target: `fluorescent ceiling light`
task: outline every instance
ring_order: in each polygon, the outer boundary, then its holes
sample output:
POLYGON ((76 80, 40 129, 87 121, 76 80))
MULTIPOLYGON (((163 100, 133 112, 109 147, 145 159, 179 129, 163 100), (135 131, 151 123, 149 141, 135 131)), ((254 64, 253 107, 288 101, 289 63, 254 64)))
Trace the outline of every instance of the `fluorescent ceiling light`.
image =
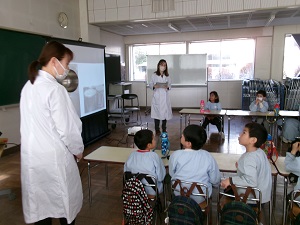
POLYGON ((168 23, 168 27, 177 32, 180 32, 180 29, 176 26, 171 23, 168 23))
POLYGON ((265 25, 266 27, 270 25, 270 24, 275 18, 275 13, 272 13, 269 18, 265 25))
POLYGON ((126 25, 126 27, 133 29, 133 27, 129 25, 126 25))

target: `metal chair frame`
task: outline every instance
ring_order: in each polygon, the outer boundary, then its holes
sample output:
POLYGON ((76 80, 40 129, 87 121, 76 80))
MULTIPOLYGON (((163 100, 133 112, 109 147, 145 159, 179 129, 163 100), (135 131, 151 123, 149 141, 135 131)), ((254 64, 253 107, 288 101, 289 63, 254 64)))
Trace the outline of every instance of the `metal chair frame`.
MULTIPOLYGON (((206 206, 203 210, 201 207, 202 212, 206 215, 206 224, 209 225, 210 219, 210 215, 211 214, 208 212, 212 210, 209 210, 211 206, 209 201, 210 197, 208 195, 208 187, 206 184, 195 182, 191 182, 183 180, 180 180, 181 184, 188 185, 186 186, 190 186, 194 183, 196 183, 196 185, 201 186, 199 187, 203 190, 204 189, 203 193, 196 192, 197 188, 194 188, 191 193, 191 195, 195 196, 199 196, 203 197, 206 204, 206 206)), ((177 190, 175 186, 175 190, 173 187, 173 182, 174 184, 175 180, 171 180, 171 192, 173 195, 176 191, 177 192, 180 194, 180 190, 177 190)))
POLYGON ((122 102, 121 107, 122 122, 123 120, 124 125, 128 125, 130 123, 135 123, 139 126, 142 122, 141 115, 141 110, 140 108, 138 96, 135 94, 122 94, 121 96, 122 102), (137 113, 137 117, 136 122, 131 122, 127 121, 126 115, 131 112, 133 115, 133 111, 137 113), (129 103, 131 104, 128 104, 129 103))
MULTIPOLYGON (((252 201, 256 202, 258 206, 257 213, 257 219, 259 222, 259 216, 261 212, 261 203, 262 195, 260 189, 254 187, 250 187, 253 188, 251 189, 255 191, 257 197, 257 191, 258 193, 258 197, 259 198, 255 197, 248 196, 247 201, 252 201)), ((220 187, 218 187, 218 192, 219 194, 217 196, 217 206, 219 209, 220 201, 220 196, 226 196, 235 199, 235 195, 229 194, 224 192, 224 190, 222 190, 221 192, 220 187)), ((217 225, 221 224, 220 223, 220 217, 221 211, 217 210, 217 225)), ((246 192, 247 187, 245 186, 243 186, 235 185, 237 189, 244 189, 246 192)), ((272 205, 271 202, 273 201, 270 201, 270 210, 272 205)), ((241 200, 243 200, 243 196, 240 196, 241 200)), ((270 212, 270 220, 271 218, 271 210, 270 212)), ((271 220, 270 223, 271 225, 271 220)))
POLYGON ((289 200, 288 209, 290 220, 290 224, 294 224, 292 222, 296 217, 298 215, 294 215, 293 212, 294 207, 298 207, 298 208, 300 207, 296 205, 296 204, 300 205, 300 201, 295 199, 300 195, 300 190, 296 190, 292 191, 291 195, 291 199, 289 200))

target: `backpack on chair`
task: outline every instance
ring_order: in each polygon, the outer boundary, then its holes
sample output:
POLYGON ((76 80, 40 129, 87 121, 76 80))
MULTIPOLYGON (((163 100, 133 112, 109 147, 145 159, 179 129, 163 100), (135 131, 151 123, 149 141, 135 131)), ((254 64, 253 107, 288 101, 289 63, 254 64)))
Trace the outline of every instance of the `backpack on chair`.
POLYGON ((251 192, 255 197, 255 193, 251 187, 247 187, 245 194, 243 194, 239 195, 238 193, 235 185, 231 185, 231 187, 235 197, 235 200, 227 203, 224 205, 222 209, 221 210, 219 205, 218 204, 218 209, 221 213, 221 225, 254 225, 258 224, 258 218, 257 214, 251 206, 246 203, 249 195, 251 192))
POLYGON ((171 203, 168 208, 168 220, 170 225, 202 225, 203 223, 203 213, 200 207, 197 203, 197 202, 190 198, 185 196, 176 196, 172 199, 171 203))
POLYGON ((146 225, 150 225, 152 221, 153 217, 153 210, 149 202, 148 196, 141 181, 136 177, 133 177, 127 180, 126 179, 122 192, 123 206, 124 224, 133 225, 141 224, 146 225))
POLYGON ((167 213, 168 211, 168 217, 167 217, 170 225, 202 225, 204 220, 204 216, 201 208, 196 201, 191 198, 190 197, 191 194, 194 188, 197 188, 199 192, 203 194, 203 192, 200 186, 196 183, 192 183, 190 188, 184 187, 182 187, 181 182, 181 181, 177 179, 172 186, 173 187, 174 191, 178 184, 179 185, 180 191, 180 196, 176 196, 172 199, 171 203, 168 208, 167 213))

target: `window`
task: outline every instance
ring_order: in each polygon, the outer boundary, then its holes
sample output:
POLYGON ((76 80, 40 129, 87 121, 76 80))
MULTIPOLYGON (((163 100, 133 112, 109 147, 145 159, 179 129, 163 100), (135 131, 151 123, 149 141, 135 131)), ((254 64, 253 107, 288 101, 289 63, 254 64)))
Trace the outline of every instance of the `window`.
POLYGON ((184 43, 159 43, 161 44, 141 45, 135 45, 129 46, 129 50, 130 66, 129 68, 130 72, 130 78, 129 76, 130 81, 145 81, 146 79, 147 63, 147 55, 156 55, 185 54, 186 52, 186 44, 184 43))
POLYGON ((186 54, 187 51, 190 54, 207 54, 207 62, 208 80, 235 80, 252 79, 254 76, 255 39, 234 39, 230 40, 205 41, 201 42, 191 42, 187 45, 186 43, 161 43, 145 45, 133 45, 129 46, 129 81, 146 81, 147 61, 147 55, 165 55, 186 54))
POLYGON ((207 54, 207 62, 208 80, 231 80, 250 79, 254 77, 254 66, 255 44, 255 39, 236 39, 234 40, 208 41, 209 42, 191 42, 189 45, 189 54, 207 54))
POLYGON ((285 38, 284 56, 283 71, 283 79, 285 79, 288 77, 292 78, 296 77, 300 77, 300 64, 299 59, 300 55, 300 51, 298 43, 298 40, 300 44, 300 34, 287 34, 285 38))

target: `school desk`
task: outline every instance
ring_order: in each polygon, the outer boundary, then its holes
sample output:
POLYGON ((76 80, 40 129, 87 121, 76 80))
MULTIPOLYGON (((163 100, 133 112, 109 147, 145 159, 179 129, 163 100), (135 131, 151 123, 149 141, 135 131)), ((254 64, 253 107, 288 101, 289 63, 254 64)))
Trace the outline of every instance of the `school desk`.
MULTIPOLYGON (((90 205, 92 201, 91 184, 91 176, 90 169, 99 164, 104 162, 105 166, 106 188, 108 188, 108 169, 107 164, 125 164, 131 152, 137 150, 132 148, 117 147, 105 146, 101 146, 83 158, 88 162, 88 179, 89 199, 90 205), (91 163, 95 163, 97 164, 91 167, 91 163)), ((227 172, 236 173, 236 168, 235 163, 237 162, 241 155, 239 154, 215 153, 211 153, 218 165, 221 172, 227 172)), ((277 172, 275 168, 271 166, 272 170, 272 175, 275 175, 274 178, 275 179, 277 172)), ((163 162, 166 167, 168 167, 168 159, 164 157, 163 162)), ((155 152, 162 157, 161 150, 156 150, 155 152)), ((170 155, 174 152, 171 150, 170 155)))
POLYGON ((224 117, 226 113, 226 110, 211 110, 209 111, 205 110, 202 112, 200 112, 200 108, 194 109, 185 109, 185 108, 179 111, 180 115, 180 136, 182 133, 182 127, 183 129, 182 121, 184 116, 184 125, 186 128, 188 117, 190 120, 190 115, 195 115, 210 116, 208 115, 215 116, 220 116, 221 118, 221 128, 223 131, 224 121, 224 117))
POLYGON ((230 131, 230 123, 233 116, 255 117, 266 117, 266 118, 270 125, 270 129, 272 137, 273 137, 275 145, 277 142, 277 126, 274 127, 273 124, 277 125, 276 122, 277 117, 274 117, 274 113, 273 111, 261 112, 254 112, 247 110, 226 110, 226 115, 228 118, 228 139, 229 141, 230 131))
MULTIPOLYGON (((108 164, 125 164, 131 152, 135 151, 137 149, 122 147, 101 146, 101 147, 95 150, 86 156, 85 155, 84 160, 88 161, 88 183, 89 195, 89 199, 90 205, 92 201, 91 188, 91 176, 90 169, 94 167, 96 165, 92 166, 91 167, 91 163, 97 163, 96 166, 100 163, 104 163, 105 168, 106 184, 106 188, 108 188, 108 164)), ((168 166, 168 159, 164 157, 163 162, 166 167, 168 166)), ((161 151, 159 150, 154 151, 160 156, 162 157, 161 151)))

